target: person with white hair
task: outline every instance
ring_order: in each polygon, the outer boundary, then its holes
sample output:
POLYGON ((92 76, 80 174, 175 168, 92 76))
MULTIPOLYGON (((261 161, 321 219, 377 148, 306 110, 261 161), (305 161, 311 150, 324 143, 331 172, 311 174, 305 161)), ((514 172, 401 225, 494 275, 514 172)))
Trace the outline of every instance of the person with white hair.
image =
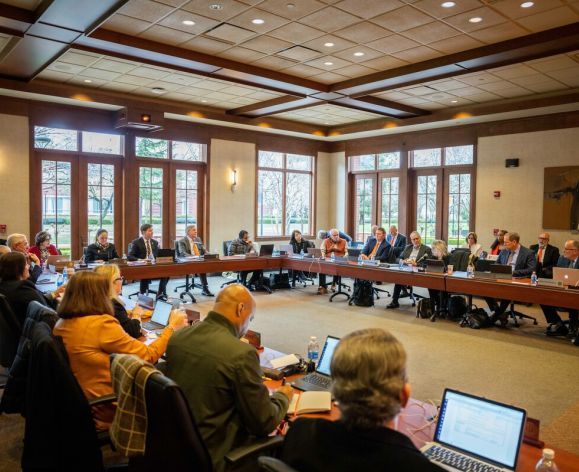
POLYGON ((39 258, 34 254, 29 251, 30 248, 26 234, 14 233, 7 237, 7 245, 12 252, 19 252, 25 255, 29 266, 29 276, 28 280, 35 284, 38 278, 42 273, 42 269, 39 258))

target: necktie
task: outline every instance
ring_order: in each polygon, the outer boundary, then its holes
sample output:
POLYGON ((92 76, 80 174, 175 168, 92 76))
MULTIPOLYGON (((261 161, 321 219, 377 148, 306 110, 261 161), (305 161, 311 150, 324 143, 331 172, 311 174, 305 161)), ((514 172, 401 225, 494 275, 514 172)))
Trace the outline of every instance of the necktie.
POLYGON ((150 240, 147 239, 145 242, 146 250, 146 258, 149 259, 152 253, 151 244, 150 245, 150 240))
POLYGON ((192 249, 192 251, 195 256, 199 256, 199 251, 197 246, 198 245, 191 241, 192 249))
POLYGON ((394 247, 395 245, 395 241, 396 243, 397 236, 395 236, 391 241, 391 246, 394 247))
POLYGON ((575 261, 570 261, 569 266, 569 268, 574 268, 575 264, 575 261))
POLYGON ((539 247, 537 258, 538 262, 542 263, 543 259, 543 247, 539 247))
POLYGON ((507 260, 507 265, 512 265, 513 258, 514 256, 514 252, 510 251, 509 250, 508 262, 507 260))
POLYGON ((369 256, 370 259, 375 256, 375 255, 377 251, 379 246, 380 246, 380 242, 377 242, 374 247, 372 251, 369 256))

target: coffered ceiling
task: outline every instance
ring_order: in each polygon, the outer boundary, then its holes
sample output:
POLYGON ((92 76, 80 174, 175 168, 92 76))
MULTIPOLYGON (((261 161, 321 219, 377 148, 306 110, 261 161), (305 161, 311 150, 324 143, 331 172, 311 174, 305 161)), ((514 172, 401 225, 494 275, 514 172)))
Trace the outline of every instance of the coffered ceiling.
POLYGON ((119 94, 156 104, 165 103, 170 114, 182 109, 183 115, 203 112, 213 120, 280 129, 302 122, 303 133, 319 136, 333 136, 340 125, 362 124, 367 130, 383 128, 386 121, 401 129, 418 122, 437 121, 441 115, 489 113, 494 105, 503 108, 507 102, 519 110, 534 107, 548 99, 553 105, 575 103, 579 86, 579 0, 330 0, 104 0, 97 2, 86 0, 0 0, 0 86, 32 93, 48 93, 69 99, 76 90, 103 102, 109 92, 117 105, 119 94))

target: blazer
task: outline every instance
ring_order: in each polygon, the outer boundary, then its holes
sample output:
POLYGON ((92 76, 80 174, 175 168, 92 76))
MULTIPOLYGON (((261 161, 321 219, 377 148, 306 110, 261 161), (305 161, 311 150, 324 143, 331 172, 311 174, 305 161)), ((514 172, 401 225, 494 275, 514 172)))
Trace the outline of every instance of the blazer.
POLYGON ((567 268, 579 269, 579 258, 576 259, 574 263, 570 260, 564 257, 565 256, 560 256, 557 262, 556 267, 567 268))
MULTIPOLYGON (((546 278, 552 278, 553 274, 552 268, 556 265, 559 259, 560 255, 558 248, 549 244, 544 249, 543 257, 543 261, 541 264, 537 259, 537 268, 538 276, 546 278)), ((534 252, 537 258, 539 247, 538 243, 530 246, 529 249, 534 252)))
MULTIPOLYGON (((513 273, 513 277, 530 277, 537 269, 536 255, 529 249, 521 245, 519 249, 519 252, 513 273)), ((502 249, 497 260, 497 264, 507 264, 510 250, 506 249, 502 249)))
MULTIPOLYGON (((431 248, 425 245, 421 244, 419 248, 418 253, 416 260, 423 262, 428 258, 432 258, 433 257, 432 253, 431 248)), ((404 251, 400 255, 399 259, 404 260, 409 258, 411 253, 413 249, 413 245, 411 244, 405 247, 404 251)))
POLYGON ((142 336, 141 329, 141 325, 139 320, 129 318, 129 317, 124 305, 116 299, 112 299, 113 306, 114 310, 114 316, 121 325, 125 332, 127 332, 132 338, 138 339, 142 336))
POLYGON ((5 296, 15 315, 23 325, 25 320, 28 306, 30 302, 37 301, 43 305, 56 309, 56 301, 46 296, 35 288, 34 283, 29 280, 12 280, 0 283, 0 292, 5 296))
MULTIPOLYGON (((377 250, 375 254, 375 259, 381 262, 389 262, 393 260, 394 254, 392 246, 384 239, 381 243, 377 250)), ((374 248, 377 242, 376 237, 370 237, 368 240, 361 253, 368 257, 374 248)))
POLYGON ((311 247, 315 247, 315 245, 313 241, 309 241, 302 238, 301 242, 298 243, 296 240, 290 240, 289 243, 292 247, 293 253, 295 254, 299 254, 303 250, 307 255, 307 249, 311 247))
MULTIPOLYGON (((130 249, 128 255, 128 260, 133 261, 140 259, 145 259, 147 253, 144 240, 141 236, 130 243, 130 249)), ((159 249, 159 245, 157 241, 151 238, 150 242, 153 255, 156 259, 159 249)))
POLYGON ((111 259, 115 259, 120 257, 114 245, 113 244, 109 244, 106 249, 102 249, 98 244, 94 243, 87 247, 85 254, 85 262, 93 262, 97 260, 109 261, 111 259))
MULTIPOLYGON (((397 257, 402 253, 405 248, 407 244, 407 237, 401 234, 399 232, 396 237, 396 240, 393 249, 394 256, 397 257)), ((389 232, 386 237, 386 241, 390 244, 393 239, 392 235, 389 232)))
MULTIPOLYGON (((189 256, 193 255, 192 248, 188 237, 184 237, 177 242, 177 256, 189 256)), ((196 245, 199 251, 200 255, 205 255, 206 251, 201 239, 197 237, 193 240, 196 245)))
POLYGON ((32 265, 34 266, 31 265, 29 273, 30 275, 28 280, 34 284, 35 284, 39 277, 43 272, 43 270, 41 266, 37 264, 32 265))
MULTIPOLYGON (((39 247, 35 245, 36 246, 31 246, 28 251, 33 254, 37 256, 42 264, 46 261, 42 260, 40 248, 39 247)), ((57 248, 52 244, 50 244, 47 248, 49 255, 60 255, 60 254, 57 248)))
POLYGON ((284 441, 281 458, 285 463, 301 472, 344 472, 377 470, 387 472, 409 471, 416 472, 434 472, 444 470, 428 460, 413 444, 407 436, 390 428, 361 429, 349 426, 342 421, 331 421, 320 418, 298 418, 290 427, 284 441))

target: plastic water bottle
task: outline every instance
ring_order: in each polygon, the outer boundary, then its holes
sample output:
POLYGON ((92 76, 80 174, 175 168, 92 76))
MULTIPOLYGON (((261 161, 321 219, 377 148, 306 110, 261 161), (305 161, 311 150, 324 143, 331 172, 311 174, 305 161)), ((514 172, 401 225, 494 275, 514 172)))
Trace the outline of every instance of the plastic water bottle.
POLYGON ((125 253, 123 253, 122 258, 123 263, 125 263, 126 264, 128 259, 127 256, 127 254, 125 253))
POLYGON ((335 262, 335 256, 334 252, 331 252, 330 259, 331 262, 335 262))
POLYGON ((536 286, 538 285, 538 278, 536 272, 533 272, 531 276, 531 285, 536 286))
POLYGON ((63 274, 59 274, 57 277, 56 285, 57 287, 61 287, 63 285, 64 281, 64 279, 63 274))
POLYGON ((363 265, 363 258, 361 253, 358 257, 358 265, 363 265))
POLYGON ((299 254, 302 259, 305 257, 304 251, 302 248, 300 251, 300 254, 299 254))
POLYGON ((474 266, 471 264, 470 263, 467 267, 467 277, 470 278, 474 278, 474 266))
POLYGON ((62 284, 66 284, 68 281, 68 272, 66 268, 63 269, 62 278, 62 284))
POLYGON ((151 264, 155 264, 156 263, 154 254, 151 252, 149 259, 149 260, 151 264))
POLYGON ((555 452, 551 449, 543 449, 542 458, 538 462, 535 468, 536 472, 558 472, 559 470, 557 466, 554 461, 555 452))
POLYGON ((319 354, 319 344, 316 336, 311 336, 308 344, 307 351, 307 356, 309 361, 317 362, 319 354))
POLYGON ((400 257, 398 267, 401 271, 403 269, 404 265, 404 263, 402 259, 400 257))

